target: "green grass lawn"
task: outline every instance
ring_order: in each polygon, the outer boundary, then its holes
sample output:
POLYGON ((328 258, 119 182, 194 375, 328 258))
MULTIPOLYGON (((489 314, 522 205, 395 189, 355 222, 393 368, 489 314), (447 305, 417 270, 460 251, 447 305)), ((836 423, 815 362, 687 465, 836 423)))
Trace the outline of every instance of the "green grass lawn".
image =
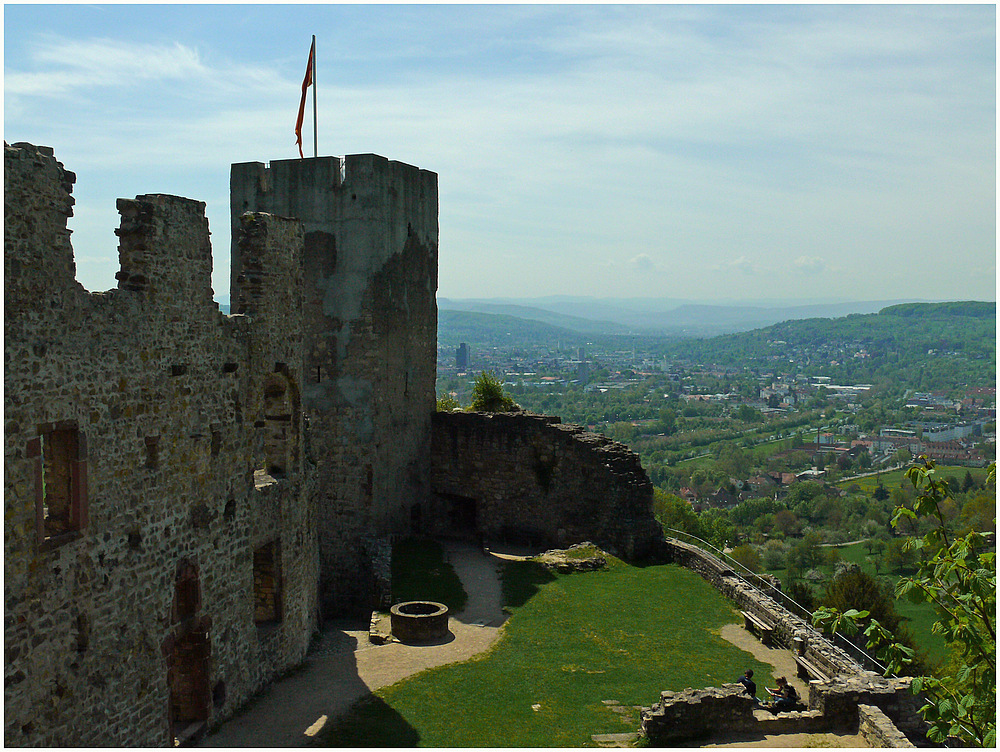
POLYGON ((557 575, 529 562, 510 562, 505 567, 503 592, 511 615, 500 641, 489 653, 466 662, 432 669, 377 692, 360 703, 324 733, 321 742, 331 746, 443 746, 447 747, 594 746, 590 735, 632 731, 639 727, 639 711, 632 706, 650 706, 658 700, 660 691, 719 685, 734 681, 746 668, 752 668, 764 684, 772 679, 771 668, 717 636, 720 626, 741 621, 733 606, 698 574, 674 565, 636 567, 611 559, 608 570, 557 575), (626 715, 612 710, 604 701, 614 701, 629 709, 626 715))
MULTIPOLYGON (((838 482, 837 486, 843 488, 856 484, 861 488, 863 492, 870 495, 875 489, 879 482, 887 489, 900 488, 904 483, 906 488, 913 489, 910 483, 905 477, 905 468, 857 479, 838 482)), ((935 477, 940 479, 953 476, 960 481, 964 478, 966 471, 970 472, 977 485, 982 486, 987 473, 986 468, 980 468, 937 464, 935 468, 935 477)))

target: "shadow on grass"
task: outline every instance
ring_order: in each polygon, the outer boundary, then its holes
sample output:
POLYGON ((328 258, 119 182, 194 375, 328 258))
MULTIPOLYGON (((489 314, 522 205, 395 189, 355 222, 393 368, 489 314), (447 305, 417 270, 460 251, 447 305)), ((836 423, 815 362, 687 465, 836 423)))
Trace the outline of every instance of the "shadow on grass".
POLYGON ((392 573, 392 598, 394 603, 416 600, 428 600, 446 604, 453 613, 460 613, 467 603, 467 596, 459 578, 452 567, 445 559, 444 550, 439 542, 422 538, 411 538, 399 541, 393 545, 391 569, 392 573))
POLYGON ((502 570, 503 600, 504 604, 509 607, 521 607, 532 597, 537 594, 542 586, 552 581, 556 578, 547 568, 537 563, 529 561, 505 561, 502 570))
POLYGON ((371 695, 358 701, 332 725, 324 729, 320 733, 311 746, 336 747, 417 747, 420 737, 416 730, 406 722, 402 716, 377 696, 371 695))

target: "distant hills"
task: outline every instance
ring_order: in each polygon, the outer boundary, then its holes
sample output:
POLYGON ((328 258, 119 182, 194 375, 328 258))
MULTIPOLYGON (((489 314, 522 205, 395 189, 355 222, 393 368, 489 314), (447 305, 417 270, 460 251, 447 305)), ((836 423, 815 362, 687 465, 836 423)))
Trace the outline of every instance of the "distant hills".
POLYGON ((655 299, 609 299, 574 297, 543 297, 524 299, 438 299, 439 311, 460 311, 510 316, 545 323, 571 331, 593 335, 636 334, 701 337, 752 330, 788 320, 843 317, 852 314, 871 314, 893 305, 917 302, 912 300, 863 301, 802 304, 747 305, 741 304, 709 305, 669 298, 655 299))
POLYGON ((970 301, 929 304, 904 304, 886 307, 876 314, 854 314, 833 319, 817 318, 787 321, 750 331, 716 336, 708 340, 685 339, 676 341, 670 348, 672 354, 719 363, 744 364, 810 352, 818 362, 851 358, 861 350, 865 351, 868 362, 886 361, 916 365, 930 358, 939 362, 939 356, 961 355, 965 358, 996 363, 996 303, 970 301))

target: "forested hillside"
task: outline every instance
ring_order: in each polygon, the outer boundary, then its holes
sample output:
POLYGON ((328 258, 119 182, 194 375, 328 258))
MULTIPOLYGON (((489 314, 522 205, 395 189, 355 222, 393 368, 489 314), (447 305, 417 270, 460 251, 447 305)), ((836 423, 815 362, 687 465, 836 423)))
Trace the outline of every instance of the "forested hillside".
POLYGON ((952 302, 937 304, 905 304, 885 308, 877 314, 855 315, 833 319, 810 319, 785 322, 750 332, 715 337, 710 339, 673 341, 662 346, 659 352, 670 357, 723 366, 767 369, 779 373, 793 373, 804 368, 820 369, 835 380, 847 383, 898 381, 904 374, 907 388, 933 389, 956 383, 991 383, 995 373, 996 351, 996 303, 952 302))

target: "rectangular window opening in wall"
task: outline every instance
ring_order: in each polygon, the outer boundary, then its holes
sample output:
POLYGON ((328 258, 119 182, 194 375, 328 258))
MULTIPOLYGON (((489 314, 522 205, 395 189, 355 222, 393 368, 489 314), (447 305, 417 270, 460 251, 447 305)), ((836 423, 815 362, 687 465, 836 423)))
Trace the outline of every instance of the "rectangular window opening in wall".
POLYGON ((28 455, 35 458, 36 514, 37 537, 41 543, 57 544, 73 538, 86 524, 86 475, 85 442, 74 422, 53 425, 47 424, 39 427, 38 438, 29 443, 28 455))
POLYGON ((278 541, 272 541, 255 549, 253 555, 254 611, 254 619, 257 626, 263 628, 277 625, 282 620, 281 597, 280 545, 278 541))
POLYGON ((145 437, 144 441, 146 453, 146 457, 145 468, 153 470, 158 469, 159 463, 159 455, 158 450, 159 436, 145 437))

